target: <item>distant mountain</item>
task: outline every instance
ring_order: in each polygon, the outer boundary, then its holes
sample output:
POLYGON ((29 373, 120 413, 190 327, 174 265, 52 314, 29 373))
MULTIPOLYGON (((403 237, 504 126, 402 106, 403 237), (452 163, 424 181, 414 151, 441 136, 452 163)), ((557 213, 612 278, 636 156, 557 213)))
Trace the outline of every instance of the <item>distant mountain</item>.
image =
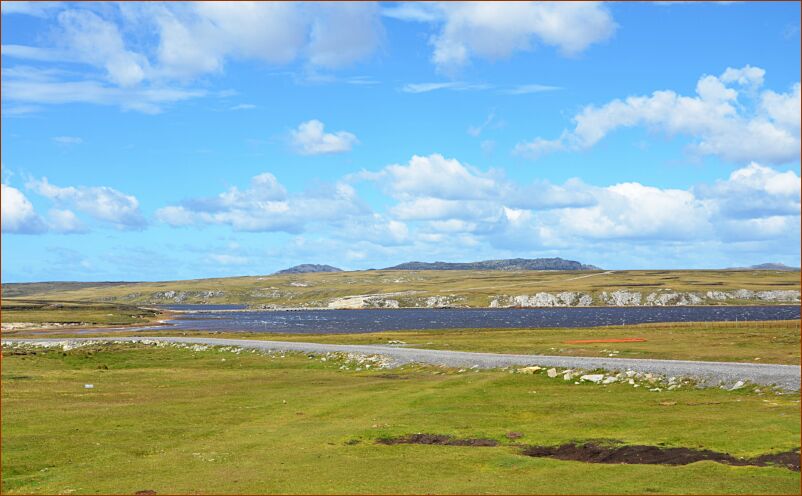
POLYGON ((575 261, 558 258, 549 258, 527 259, 517 258, 515 259, 489 260, 476 262, 460 263, 436 262, 429 263, 425 262, 410 262, 386 268, 382 270, 490 270, 507 271, 530 270, 601 270, 600 268, 575 261))
POLYGON ((274 274, 294 274, 313 273, 336 272, 340 272, 343 270, 329 265, 311 264, 301 264, 277 272, 274 274))
POLYGON ((763 263, 761 264, 754 265, 747 267, 737 267, 729 269, 731 270, 764 270, 787 271, 797 271, 801 269, 795 267, 791 267, 786 265, 782 263, 763 263))

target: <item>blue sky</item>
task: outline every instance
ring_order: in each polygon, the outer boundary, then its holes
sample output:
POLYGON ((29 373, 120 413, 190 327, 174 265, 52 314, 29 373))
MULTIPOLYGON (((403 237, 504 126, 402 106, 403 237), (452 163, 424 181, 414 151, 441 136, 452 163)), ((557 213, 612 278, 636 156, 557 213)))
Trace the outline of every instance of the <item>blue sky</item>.
POLYGON ((253 4, 2 2, 2 281, 67 280, 160 280, 268 273, 298 263, 326 263, 349 269, 382 267, 410 260, 466 261, 493 258, 559 256, 609 268, 717 268, 773 261, 800 265, 800 5, 796 3, 461 3, 253 4))

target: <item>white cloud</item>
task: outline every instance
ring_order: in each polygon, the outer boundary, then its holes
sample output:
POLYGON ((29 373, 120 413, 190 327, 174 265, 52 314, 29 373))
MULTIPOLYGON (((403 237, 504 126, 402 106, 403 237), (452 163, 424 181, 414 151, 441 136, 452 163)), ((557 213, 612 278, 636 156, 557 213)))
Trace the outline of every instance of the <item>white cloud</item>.
POLYGON ((530 142, 517 144, 515 153, 534 158, 553 151, 588 149, 615 130, 624 127, 642 126, 662 131, 670 135, 687 135, 693 140, 690 149, 699 155, 715 155, 732 162, 741 163, 756 161, 778 164, 799 160, 800 106, 800 84, 796 83, 788 93, 763 92, 756 99, 749 96, 762 84, 764 72, 761 68, 746 66, 740 69, 728 68, 720 77, 704 76, 697 83, 696 96, 683 96, 669 90, 655 91, 651 96, 635 96, 613 101, 599 107, 589 105, 574 117, 575 129, 563 132, 557 140, 538 138, 530 142), (739 102, 739 96, 746 94, 748 102, 739 102), (748 88, 746 93, 727 84, 748 88))
POLYGON ((147 223, 139 209, 139 202, 135 197, 106 186, 96 187, 60 187, 50 184, 46 177, 39 180, 32 179, 26 184, 27 188, 53 201, 58 205, 66 205, 101 221, 109 223, 118 228, 125 229, 143 229, 147 223))
POLYGON ((71 210, 51 209, 48 213, 48 224, 51 230, 64 234, 79 233, 83 233, 88 232, 88 228, 71 210))
POLYGON ((442 70, 453 71, 467 64, 473 56, 489 59, 506 58, 519 51, 529 51, 537 42, 556 47, 565 55, 574 55, 583 51, 593 44, 609 39, 617 29, 610 13, 603 4, 595 2, 576 2, 561 4, 541 2, 439 2, 422 4, 402 5, 394 9, 384 9, 384 15, 402 20, 435 23, 441 26, 441 31, 431 38, 433 49, 432 61, 442 70))
POLYGON ((793 171, 782 172, 767 166, 753 164, 734 171, 728 179, 688 189, 661 188, 632 182, 603 186, 589 185, 576 178, 559 185, 539 180, 528 184, 515 183, 493 171, 485 172, 435 154, 430 156, 413 156, 408 164, 388 166, 377 172, 366 172, 354 177, 374 181, 397 201, 387 209, 391 219, 403 221, 407 226, 409 243, 416 243, 424 250, 432 250, 434 244, 473 244, 507 250, 535 249, 540 250, 575 249, 579 246, 623 250, 618 244, 626 241, 636 246, 653 246, 656 240, 663 246, 674 245, 684 247, 733 241, 744 243, 756 241, 774 243, 798 237, 800 206, 799 176, 793 171))
POLYGON ((449 81, 445 82, 407 83, 401 89, 402 92, 415 94, 420 93, 425 93, 445 89, 457 91, 479 91, 489 89, 493 86, 482 83, 472 83, 456 81, 449 81))
POLYGON ((340 131, 333 133, 324 133, 324 123, 315 119, 301 123, 296 130, 290 132, 291 143, 297 152, 303 155, 314 155, 340 153, 349 151, 358 141, 355 135, 349 132, 344 131, 340 131))
POLYGON ((20 190, 6 184, 2 184, 2 194, 0 198, 2 205, 0 209, 2 227, 2 231, 7 233, 28 234, 36 234, 46 231, 46 226, 42 219, 36 213, 32 204, 20 190))
POLYGON ((312 23, 308 47, 309 61, 312 65, 327 68, 336 68, 349 65, 369 57, 381 43, 384 32, 380 19, 378 3, 369 2, 343 2, 329 5, 322 4, 318 7, 321 11, 312 23))
POLYGON ((166 206, 157 210, 156 216, 158 220, 174 227, 209 224, 227 225, 238 231, 255 232, 275 232, 300 233, 310 224, 320 223, 329 224, 368 214, 368 209, 358 198, 355 190, 350 185, 343 183, 327 185, 297 195, 288 195, 285 189, 271 173, 263 173, 252 178, 250 187, 243 189, 234 187, 214 197, 188 199, 177 205, 166 206))
POLYGON ((2 1, 0 4, 0 11, 2 11, 2 15, 17 14, 22 14, 37 17, 44 17, 50 14, 54 11, 63 7, 63 2, 37 1, 2 1))
POLYGON ((539 84, 526 84, 522 85, 519 85, 512 88, 503 92, 511 95, 521 95, 535 93, 547 92, 554 91, 562 89, 562 88, 556 86, 552 86, 539 84))
POLYGON ((4 56, 47 62, 86 65, 95 71, 69 77, 52 75, 47 82, 20 76, 9 78, 4 67, 3 97, 9 101, 50 104, 75 102, 118 105, 127 109, 157 114, 166 104, 210 94, 205 90, 187 87, 193 80, 204 75, 222 73, 230 60, 250 60, 277 65, 301 61, 310 67, 339 68, 369 57, 381 43, 383 35, 378 6, 371 3, 323 4, 280 2, 250 2, 136 3, 101 6, 94 4, 76 5, 55 3, 49 7, 18 4, 3 5, 4 13, 16 12, 42 16, 50 21, 54 36, 39 38, 51 43, 39 46, 3 45, 4 56), (141 32, 155 33, 157 36, 137 37, 141 32))
POLYGON ((83 143, 83 139, 79 137, 69 136, 57 136, 52 138, 53 141, 59 144, 64 145, 68 145, 81 144, 83 143))
POLYGON ((429 156, 413 156, 407 165, 395 164, 386 167, 381 173, 389 180, 389 186, 394 194, 404 197, 421 196, 434 197, 444 199, 475 199, 484 198, 494 195, 498 187, 497 183, 490 174, 484 174, 475 169, 463 165, 455 159, 447 159, 437 153, 429 156))
POLYGON ((57 37, 68 47, 71 58, 102 68, 110 82, 121 87, 129 87, 137 85, 145 79, 146 72, 150 70, 148 61, 145 56, 126 49, 125 43, 117 25, 113 22, 102 19, 99 15, 87 10, 79 10, 65 10, 59 13, 58 20, 61 30, 57 37))
POLYGON ((780 172, 756 163, 752 163, 732 172, 728 179, 716 181, 713 185, 700 185, 693 190, 700 197, 715 201, 717 211, 723 217, 739 219, 748 218, 765 218, 779 216, 798 216, 800 212, 800 177, 793 171, 780 172))
POLYGON ((245 103, 243 104, 238 104, 230 107, 229 110, 251 110, 257 108, 257 106, 253 104, 249 104, 245 103))
MULTIPOLYGON (((166 87, 121 88, 97 80, 66 80, 50 71, 31 69, 24 71, 3 71, 3 99, 16 105, 7 108, 12 111, 21 107, 28 107, 32 104, 44 105, 51 104, 84 103, 119 106, 125 110, 132 110, 150 114, 160 113, 166 105, 206 95, 206 91, 200 90, 177 89, 166 87)), ((4 106, 4 114, 8 111, 4 106)))
POLYGON ((619 184, 599 189, 594 192, 598 203, 594 206, 561 210, 555 214, 559 225, 552 227, 563 232, 565 236, 574 236, 600 239, 691 239, 706 236, 710 228, 708 207, 688 191, 650 187, 635 182, 619 184))

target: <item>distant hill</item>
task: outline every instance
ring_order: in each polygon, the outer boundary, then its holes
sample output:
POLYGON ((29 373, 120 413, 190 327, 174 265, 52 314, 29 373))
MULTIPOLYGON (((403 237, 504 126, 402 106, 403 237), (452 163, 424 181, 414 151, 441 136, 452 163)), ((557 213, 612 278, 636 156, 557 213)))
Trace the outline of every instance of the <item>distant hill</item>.
POLYGON ((293 274, 314 273, 337 272, 342 272, 342 269, 328 265, 314 264, 301 264, 277 272, 274 274, 293 274))
POLYGON ((760 264, 754 265, 747 267, 735 267, 728 270, 765 270, 788 271, 796 271, 801 270, 797 267, 791 267, 786 265, 782 263, 764 263, 760 264))
POLYGON ((508 271, 531 270, 602 270, 598 267, 560 258, 547 258, 527 259, 518 258, 514 259, 490 260, 475 262, 460 263, 438 262, 407 262, 383 270, 489 270, 508 271))

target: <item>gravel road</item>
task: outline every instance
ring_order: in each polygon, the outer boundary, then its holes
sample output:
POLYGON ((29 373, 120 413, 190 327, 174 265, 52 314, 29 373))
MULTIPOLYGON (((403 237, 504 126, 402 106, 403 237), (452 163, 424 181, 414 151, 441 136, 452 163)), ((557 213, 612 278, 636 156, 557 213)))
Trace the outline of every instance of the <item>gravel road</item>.
POLYGON ((800 390, 800 366, 792 365, 641 359, 576 357, 482 353, 423 349, 378 345, 346 345, 274 341, 184 337, 119 337, 120 338, 6 339, 3 343, 54 341, 96 341, 133 342, 145 340, 223 346, 235 346, 243 348, 276 351, 292 351, 322 353, 341 352, 371 355, 382 355, 391 359, 397 365, 415 362, 443 366, 468 368, 472 367, 485 368, 536 365, 549 367, 576 368, 587 370, 602 369, 609 371, 621 371, 630 370, 667 376, 694 378, 708 385, 731 384, 741 381, 764 385, 775 385, 784 389, 796 391, 800 390))

